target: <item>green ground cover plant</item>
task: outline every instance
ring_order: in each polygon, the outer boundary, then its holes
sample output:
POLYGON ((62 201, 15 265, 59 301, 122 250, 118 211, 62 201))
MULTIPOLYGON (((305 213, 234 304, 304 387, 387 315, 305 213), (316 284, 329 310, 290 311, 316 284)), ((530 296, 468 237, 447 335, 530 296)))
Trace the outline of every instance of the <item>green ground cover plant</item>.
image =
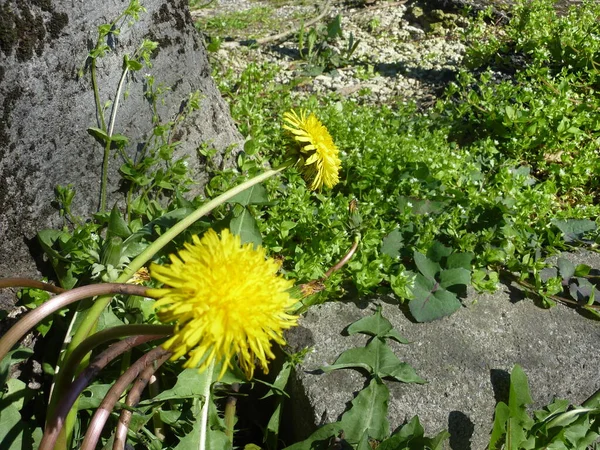
MULTIPOLYGON (((252 64, 239 76, 224 69, 213 74, 246 141, 232 168, 221 170, 211 166, 203 197, 185 198, 189 178, 183 161, 173 161, 170 136, 181 118, 155 119, 153 136, 137 161, 127 159, 120 169, 127 194, 124 207, 107 210, 104 200, 94 218, 73 217, 70 206, 77 201, 75 186, 57 187, 57 207, 66 224, 61 230, 39 230, 39 240, 64 290, 33 282, 19 294, 22 304, 40 313, 51 303, 43 288, 60 295, 115 292, 101 282, 139 282, 145 286, 120 285, 117 298, 103 296, 76 309, 51 316, 37 326, 39 333, 67 351, 44 359, 44 370, 58 392, 69 393, 69 376, 80 370, 95 381, 83 387, 77 413, 69 415, 57 448, 78 448, 92 422, 92 415, 108 396, 118 407, 108 418, 129 442, 137 448, 276 448, 438 449, 449 436, 444 432, 428 439, 417 417, 392 432, 387 421, 388 382, 422 383, 427 377, 400 360, 386 344, 388 339, 406 343, 377 308, 374 314, 350 325, 347 332, 371 335, 367 347, 348 350, 322 370, 360 369, 369 381, 337 423, 323 425, 304 443, 287 442, 282 434, 287 381, 305 353, 283 355, 275 375, 253 377, 254 359, 240 357, 240 365, 201 360, 203 372, 167 360, 164 348, 141 340, 139 349, 120 349, 121 359, 109 364, 118 350, 93 353, 107 368, 95 374, 84 358, 94 345, 135 333, 161 338, 174 333, 173 325, 160 325, 153 298, 166 293, 142 268, 146 263, 167 264, 197 235, 211 237, 210 229, 239 236, 245 256, 262 247, 287 280, 294 279, 292 313, 301 313, 316 304, 339 299, 347 293, 393 293, 417 322, 436 320, 458 311, 467 287, 493 291, 503 277, 518 282, 545 308, 561 302, 597 318, 600 307, 597 276, 588 266, 574 266, 560 257, 554 266, 544 261, 558 251, 582 248, 597 250, 599 244, 600 174, 597 70, 600 42, 599 5, 589 1, 559 18, 546 0, 518 4, 508 26, 493 29, 482 13, 463 37, 471 45, 464 65, 435 107, 424 111, 411 104, 362 105, 335 94, 317 97, 274 83, 277 66, 252 64), (282 149, 290 147, 290 134, 281 131, 286 112, 314 111, 340 150, 339 183, 332 189, 310 189, 306 166, 292 164, 282 149), (162 373, 145 400, 135 399, 144 384, 134 384, 132 399, 113 394, 114 383, 138 359, 153 357, 160 361, 162 373), (236 413, 236 402, 245 400, 255 414, 248 418, 236 413), (285 177, 273 176, 285 169, 285 177)), ((523 407, 530 402, 525 373, 517 365, 512 373, 509 404, 498 403, 489 448, 579 448, 593 444, 598 432, 598 393, 580 408, 558 400, 531 418, 523 407)), ((9 366, 29 358, 31 350, 0 341, 4 357, 0 366, 2 416, 0 426, 11 430, 9 448, 38 448, 44 423, 51 421, 58 405, 55 392, 48 411, 45 393, 31 391, 20 379, 8 379, 9 366)), ((112 128, 119 103, 104 106, 96 91, 96 106, 101 123, 89 130, 109 156, 130 143, 112 128)), ((144 11, 134 0, 121 18, 99 27, 99 37, 87 65, 93 87, 95 62, 108 50, 104 39, 144 11)), ((138 53, 124 58, 123 75, 150 66, 153 43, 143 42, 138 53)), ((214 29, 242 28, 249 20, 266 21, 267 10, 247 15, 228 15, 211 22, 214 29)), ((157 103, 168 90, 151 76, 146 79, 149 102, 157 103)), ((101 446, 112 446, 118 434, 108 430, 99 437, 101 446)), ((197 152, 208 159, 215 151, 208 145, 197 152)), ((202 100, 194 95, 187 104, 193 109, 202 100)), ((164 271, 161 281, 174 276, 164 271)))

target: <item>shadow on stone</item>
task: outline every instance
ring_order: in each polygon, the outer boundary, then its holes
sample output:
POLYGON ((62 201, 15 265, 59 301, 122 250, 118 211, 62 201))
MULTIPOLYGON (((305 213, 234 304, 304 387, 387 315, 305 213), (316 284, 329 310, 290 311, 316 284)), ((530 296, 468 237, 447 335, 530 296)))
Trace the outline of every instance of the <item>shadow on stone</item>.
POLYGON ((510 388, 510 373, 504 370, 492 369, 490 372, 490 380, 493 390, 496 403, 501 402, 508 404, 510 388))
POLYGON ((448 432, 451 434, 449 442, 450 448, 456 450, 471 450, 471 440, 475 428, 473 423, 467 415, 459 411, 451 411, 448 417, 448 432))

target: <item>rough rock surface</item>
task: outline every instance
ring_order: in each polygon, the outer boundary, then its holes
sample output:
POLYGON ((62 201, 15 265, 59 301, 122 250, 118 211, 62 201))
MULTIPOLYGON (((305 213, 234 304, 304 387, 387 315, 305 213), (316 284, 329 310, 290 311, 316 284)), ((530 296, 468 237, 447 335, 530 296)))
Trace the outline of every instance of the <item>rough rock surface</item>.
MULTIPOLYGON (((39 229, 59 226, 58 213, 51 205, 55 186, 72 183, 77 189, 73 213, 87 218, 98 209, 103 148, 86 131, 88 127, 98 127, 89 71, 81 78, 77 76, 97 38, 97 27, 116 19, 128 5, 128 1, 111 0, 102 2, 7 0, 0 4, 0 276, 36 276, 36 265, 31 256, 40 253, 36 247, 35 234, 39 229)), ((186 1, 147 0, 141 3, 147 9, 134 24, 124 23, 120 34, 109 42, 113 50, 98 62, 98 81, 101 103, 114 100, 125 54, 133 54, 145 38, 160 42, 152 57, 152 67, 132 74, 127 81, 128 98, 121 98, 114 131, 129 138, 128 154, 133 157, 152 131, 152 109, 145 95, 145 73, 151 73, 168 90, 158 110, 161 121, 173 120, 192 92, 200 91, 202 108, 182 123, 174 137, 181 142, 176 154, 189 155, 188 162, 201 184, 204 161, 199 158, 196 150, 203 142, 221 151, 242 141, 232 122, 228 109, 214 85, 202 43, 193 25, 186 1)), ((117 192, 120 158, 110 158, 108 206, 123 197, 117 192)), ((12 293, 0 292, 0 307, 8 308, 12 303, 12 293)))
MULTIPOLYGON (((336 421, 365 384, 366 377, 355 370, 337 370, 327 374, 319 373, 317 369, 333 363, 344 350, 366 345, 366 335, 343 336, 342 331, 353 322, 374 312, 373 304, 382 304, 382 313, 411 344, 403 345, 391 342, 391 347, 400 360, 413 366, 417 373, 429 383, 421 385, 385 381, 390 390, 388 419, 393 430, 417 414, 429 437, 446 428, 452 436, 445 447, 456 450, 485 449, 491 432, 495 403, 508 400, 509 374, 515 364, 521 365, 528 377, 534 409, 540 409, 556 397, 580 404, 600 387, 600 375, 594 356, 600 337, 598 322, 583 317, 573 310, 560 305, 547 310, 541 309, 514 287, 503 286, 494 294, 471 294, 462 302, 466 306, 450 317, 430 323, 412 323, 401 311, 393 298, 350 299, 344 303, 329 303, 313 308, 302 318, 300 326, 289 333, 288 342, 292 351, 298 351, 308 346, 313 348, 292 378, 290 395, 294 404, 292 409, 295 439, 304 439, 320 424, 336 421)), ((574 262, 600 268, 600 256, 589 251, 567 256, 574 262)))

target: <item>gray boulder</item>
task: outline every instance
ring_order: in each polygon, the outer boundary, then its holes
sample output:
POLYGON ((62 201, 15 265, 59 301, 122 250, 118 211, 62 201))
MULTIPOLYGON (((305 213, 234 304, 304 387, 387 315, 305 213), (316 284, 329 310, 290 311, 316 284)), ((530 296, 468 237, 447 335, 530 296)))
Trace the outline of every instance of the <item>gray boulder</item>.
MULTIPOLYGON (((39 229, 61 226, 57 210, 51 206, 56 185, 73 184, 77 190, 73 213, 85 218, 98 210, 103 148, 87 131, 88 127, 99 127, 89 70, 79 77, 79 70, 85 67, 87 55, 98 39, 97 26, 114 21, 127 7, 130 2, 114 0, 95 2, 8 0, 0 4, 0 277, 18 276, 37 277, 35 258, 41 256, 34 237, 39 229)), ((203 44, 193 25, 186 0, 147 0, 140 3, 147 9, 132 25, 125 20, 120 34, 109 36, 111 51, 98 61, 98 85, 101 102, 114 101, 125 55, 132 55, 145 38, 160 43, 151 58, 152 67, 133 72, 128 77, 116 118, 114 133, 125 135, 130 140, 125 152, 132 158, 151 134, 153 113, 151 104, 144 95, 147 91, 146 73, 153 74, 157 84, 167 89, 157 111, 162 122, 173 120, 184 107, 191 93, 199 90, 202 107, 178 125, 172 139, 181 142, 174 156, 188 155, 189 167, 197 179, 196 194, 205 181, 205 160, 196 151, 202 144, 218 149, 215 164, 221 166, 224 151, 240 145, 242 138, 232 122, 229 111, 214 84, 203 44)), ((123 199, 123 193, 118 192, 121 158, 114 156, 109 162, 108 207, 123 199)), ((13 294, 0 291, 0 308, 10 308, 13 294)))
MULTIPOLYGON (((367 381, 367 377, 353 369, 336 370, 326 374, 318 372, 321 367, 332 364, 344 350, 365 345, 368 337, 362 334, 343 336, 342 331, 351 323, 374 312, 373 303, 382 304, 382 313, 410 344, 402 345, 392 341, 389 345, 400 360, 411 365, 428 384, 404 384, 392 381, 384 381, 390 390, 388 417, 392 431, 417 414, 428 436, 432 436, 445 429, 452 433, 446 447, 456 450, 483 449, 488 445, 496 402, 508 400, 509 375, 515 363, 521 365, 528 377, 534 409, 540 409, 558 396, 579 405, 600 388, 600 376, 594 350, 600 343, 600 328, 597 321, 583 317, 574 310, 560 305, 550 309, 541 309, 514 287, 502 285, 500 290, 493 294, 470 293, 461 310, 442 320, 422 324, 411 322, 401 311, 394 299, 386 297, 331 303, 312 308, 302 319, 300 325, 288 334, 288 343, 293 352, 313 347, 291 380, 292 422, 295 440, 305 439, 321 424, 337 421, 367 381)), ((570 259, 600 268, 600 257, 593 253, 580 253, 570 259)))

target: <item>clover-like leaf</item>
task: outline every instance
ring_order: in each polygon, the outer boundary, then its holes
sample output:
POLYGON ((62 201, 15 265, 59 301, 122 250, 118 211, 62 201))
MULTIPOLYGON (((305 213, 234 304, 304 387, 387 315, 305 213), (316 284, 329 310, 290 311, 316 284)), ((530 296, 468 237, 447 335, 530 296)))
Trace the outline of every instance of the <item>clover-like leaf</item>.
POLYGON ((450 315, 459 309, 461 305, 460 301, 455 294, 445 289, 438 283, 427 278, 420 274, 418 274, 415 279, 413 290, 414 299, 410 301, 409 308, 414 318, 419 322, 427 322, 439 319, 450 315))

